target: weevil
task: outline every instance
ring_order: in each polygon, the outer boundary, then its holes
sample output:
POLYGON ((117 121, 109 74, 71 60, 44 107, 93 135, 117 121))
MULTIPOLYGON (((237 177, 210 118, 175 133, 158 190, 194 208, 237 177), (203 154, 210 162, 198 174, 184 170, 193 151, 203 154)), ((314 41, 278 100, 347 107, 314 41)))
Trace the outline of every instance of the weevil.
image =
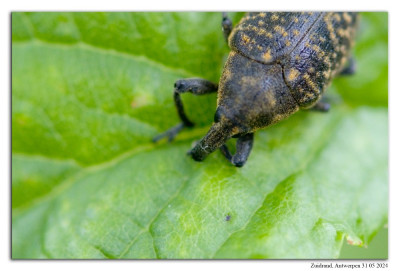
POLYGON ((202 161, 211 153, 219 148, 224 156, 235 166, 240 167, 245 164, 252 148, 255 131, 281 121, 299 110, 312 109, 327 112, 331 105, 320 100, 331 80, 338 75, 354 74, 354 59, 349 55, 354 42, 358 21, 358 14, 353 12, 252 12, 246 14, 234 28, 226 12, 222 16, 222 28, 224 36, 231 50, 226 61, 219 84, 198 78, 185 79, 176 81, 174 87, 174 99, 178 114, 182 122, 156 137, 152 141, 157 141, 165 137, 170 141, 185 127, 193 127, 194 123, 186 116, 180 95, 187 92, 197 95, 202 95, 217 92, 217 107, 213 123, 208 132, 188 153, 195 161, 202 161), (229 138, 237 138, 235 155, 231 154, 225 143, 229 138))

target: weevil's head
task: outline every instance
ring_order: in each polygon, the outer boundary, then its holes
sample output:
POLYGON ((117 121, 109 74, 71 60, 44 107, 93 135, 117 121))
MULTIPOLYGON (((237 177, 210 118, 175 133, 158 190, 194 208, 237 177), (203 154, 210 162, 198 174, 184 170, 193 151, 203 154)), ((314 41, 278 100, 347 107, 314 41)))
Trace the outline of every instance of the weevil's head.
POLYGON ((214 123, 206 135, 189 153, 194 160, 201 161, 209 154, 222 146, 230 137, 239 137, 246 134, 279 121, 298 110, 298 105, 291 95, 282 75, 282 68, 280 64, 263 64, 250 59, 232 51, 225 66, 224 71, 219 84, 218 95, 218 106, 215 114, 214 123))
POLYGON ((298 110, 298 105, 291 95, 282 75, 282 66, 277 63, 268 65, 254 61, 235 52, 231 52, 225 66, 223 74, 220 81, 218 95, 218 105, 215 117, 215 123, 222 123, 227 127, 231 127, 231 136, 238 136, 245 134, 278 122, 298 110))

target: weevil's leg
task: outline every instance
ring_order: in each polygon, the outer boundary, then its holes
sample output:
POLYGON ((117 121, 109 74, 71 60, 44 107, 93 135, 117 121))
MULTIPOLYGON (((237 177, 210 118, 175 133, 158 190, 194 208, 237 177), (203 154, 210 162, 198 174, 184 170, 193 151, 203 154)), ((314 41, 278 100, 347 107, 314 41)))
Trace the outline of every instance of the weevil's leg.
POLYGON ((236 145, 236 152, 231 161, 233 165, 237 167, 241 167, 245 164, 250 153, 252 149, 254 137, 254 133, 250 133, 238 138, 236 145))
POLYGON ((218 91, 218 85, 212 82, 208 81, 204 79, 196 78, 191 78, 189 79, 184 79, 176 81, 174 85, 174 100, 177 111, 182 123, 179 124, 171 128, 165 132, 153 138, 153 142, 156 142, 163 138, 168 138, 169 142, 173 140, 178 133, 185 127, 193 127, 194 123, 189 120, 185 113, 183 104, 181 99, 180 94, 184 93, 189 92, 195 95, 200 95, 212 93, 218 91))
POLYGON ((311 108, 310 109, 310 110, 322 112, 328 112, 330 109, 330 104, 326 102, 320 101, 318 102, 311 108))
POLYGON ((226 157, 228 161, 231 161, 232 157, 232 155, 229 150, 227 146, 225 145, 227 144, 225 144, 221 146, 220 149, 221 153, 226 157))
POLYGON ((184 93, 189 92, 195 95, 202 95, 212 93, 218 91, 218 84, 216 84, 207 80, 199 78, 192 78, 188 79, 184 79, 176 81, 174 85, 175 90, 174 91, 174 99, 178 114, 183 123, 184 127, 191 127, 195 125, 187 117, 184 111, 184 107, 181 99, 180 94, 184 93))
POLYGON ((232 30, 232 22, 229 17, 228 18, 227 12, 223 12, 222 15, 222 26, 224 37, 226 41, 227 42, 228 42, 228 38, 232 30))
POLYGON ((220 149, 222 153, 233 165, 237 167, 241 167, 245 164, 250 153, 253 145, 254 135, 252 132, 241 137, 239 137, 236 143, 236 153, 232 156, 228 149, 226 145, 224 144, 220 149))
POLYGON ((349 64, 345 67, 343 69, 340 73, 339 75, 343 76, 344 75, 353 75, 356 71, 356 62, 354 58, 355 57, 350 57, 348 63, 349 64))
POLYGON ((168 142, 171 142, 179 132, 180 131, 185 127, 183 123, 179 123, 179 124, 160 134, 156 136, 151 140, 154 142, 156 142, 163 138, 168 138, 168 142))

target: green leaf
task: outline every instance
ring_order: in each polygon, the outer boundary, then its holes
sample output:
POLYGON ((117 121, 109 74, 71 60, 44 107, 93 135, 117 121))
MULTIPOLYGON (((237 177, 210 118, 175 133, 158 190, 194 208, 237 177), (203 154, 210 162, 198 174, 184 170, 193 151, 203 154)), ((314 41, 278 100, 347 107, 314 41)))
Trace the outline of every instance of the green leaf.
MULTIPOLYGON (((229 49, 224 42, 220 29, 221 14, 217 13, 12 13, 12 258, 135 258, 338 258, 343 240, 356 245, 367 245, 387 221, 388 169, 387 72, 387 35, 383 35, 381 29, 387 29, 387 13, 363 14, 362 25, 367 25, 372 30, 364 35, 355 51, 356 57, 374 55, 364 63, 380 60, 378 65, 359 66, 361 75, 336 80, 328 93, 334 97, 342 96, 343 102, 335 100, 330 113, 300 112, 278 124, 256 133, 253 152, 244 168, 235 168, 217 151, 200 164, 185 155, 193 142, 205 134, 213 119, 217 95, 202 97, 184 96, 184 104, 197 127, 183 131, 173 143, 151 143, 151 137, 179 122, 172 100, 172 85, 178 78, 201 77, 217 82, 229 49), (369 83, 353 85, 355 81, 367 78, 369 83)), ((230 14, 236 23, 241 14, 230 14)))
POLYGON ((358 105, 367 104, 373 106, 388 106, 388 14, 385 12, 366 12, 362 14, 362 19, 360 23, 356 47, 354 49, 357 71, 354 76, 338 78, 335 82, 335 87, 348 104, 353 105, 358 105))

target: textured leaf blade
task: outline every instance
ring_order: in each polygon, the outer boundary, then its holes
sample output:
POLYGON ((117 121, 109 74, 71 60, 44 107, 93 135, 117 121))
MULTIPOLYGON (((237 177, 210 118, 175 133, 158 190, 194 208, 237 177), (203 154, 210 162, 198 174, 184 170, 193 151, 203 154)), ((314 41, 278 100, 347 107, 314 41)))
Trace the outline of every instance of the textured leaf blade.
MULTIPOLYGON (((329 117, 314 115, 300 116, 292 122, 274 127, 258 136, 254 156, 244 170, 233 168, 222 159, 221 155, 215 154, 203 164, 194 163, 182 154, 190 147, 190 142, 155 148, 133 154, 114 163, 89 168, 66 189, 53 197, 38 204, 34 209, 52 206, 37 221, 47 220, 48 228, 43 233, 45 251, 53 258, 98 257, 140 257, 136 244, 144 241, 144 247, 153 248, 143 257, 181 258, 241 257, 289 257, 333 257, 338 255, 342 236, 351 235, 367 243, 371 232, 376 232, 385 221, 386 216, 374 216, 387 210, 387 183, 381 181, 387 176, 387 160, 384 140, 379 144, 375 141, 387 127, 385 123, 386 110, 369 111, 361 109, 355 112, 332 113, 329 117), (96 247, 91 253, 84 254, 75 248, 81 243, 96 247), (362 188, 376 195, 374 199, 363 198, 355 202, 362 188), (313 244, 312 250, 301 247, 288 254, 287 247, 292 247, 294 241, 305 246, 313 244), (330 128, 336 133, 330 134, 319 144, 315 145, 315 141, 330 128), (347 167, 339 178, 328 168, 347 167), (279 140, 284 140, 288 146, 276 150, 273 145, 279 140), (300 127, 294 130, 294 126, 298 123, 309 124, 306 132, 300 127), (358 163, 347 163, 344 158, 354 155, 358 163), (272 238, 271 245, 263 239, 257 239, 262 235, 272 238), (354 182, 354 172, 359 172, 361 167, 364 171, 354 182), (355 152, 346 151, 352 145, 360 145, 355 152), (382 124, 378 128, 367 125, 370 121, 382 124), (359 139, 361 135, 369 135, 360 144, 359 139), (365 153, 364 145, 375 147, 365 153), (77 242, 66 249, 64 243, 77 242), (285 234, 291 236, 287 242, 283 242, 285 234), (347 214, 348 209, 354 205, 356 209, 347 214), (315 235, 316 240, 308 240, 309 235, 315 235), (321 118, 329 120, 324 123, 317 123, 321 118), (225 221, 228 214, 232 219, 225 221), (227 249, 230 256, 223 254, 227 249), (299 223, 294 229, 293 222, 299 223), (292 136, 287 135, 291 128, 292 136), (317 254, 322 250, 326 254, 317 254), (286 163, 289 156, 291 163, 286 163), (235 248, 239 254, 234 254, 235 248)), ((28 209, 14 215, 13 230, 22 232, 32 211, 28 209)))

